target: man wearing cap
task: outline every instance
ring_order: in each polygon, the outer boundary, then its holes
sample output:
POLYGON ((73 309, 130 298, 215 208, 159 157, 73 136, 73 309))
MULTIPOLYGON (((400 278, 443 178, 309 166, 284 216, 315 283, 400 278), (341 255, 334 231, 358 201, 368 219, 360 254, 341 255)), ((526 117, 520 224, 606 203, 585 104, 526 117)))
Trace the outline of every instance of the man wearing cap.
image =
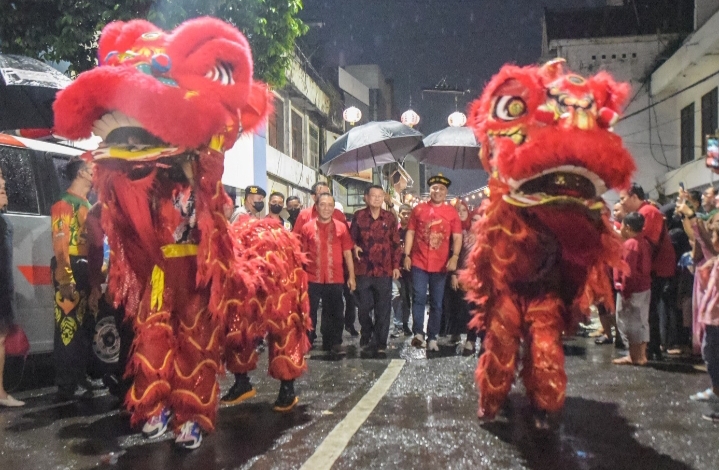
POLYGON ((429 178, 430 200, 415 207, 411 214, 405 239, 405 252, 404 269, 411 271, 414 291, 412 311, 413 315, 413 331, 415 335, 411 342, 412 346, 419 348, 426 347, 428 351, 438 351, 437 340, 441 320, 444 291, 447 273, 455 271, 462 243, 461 224, 457 211, 445 202, 451 181, 440 173, 436 176, 429 178), (426 344, 423 328, 428 285, 431 301, 426 344))
POLYGON ((262 217, 262 212, 264 209, 264 200, 266 196, 266 191, 260 187, 255 185, 251 185, 245 188, 245 196, 244 205, 235 210, 230 219, 230 223, 234 223, 240 215, 249 215, 252 217, 259 219, 262 217))

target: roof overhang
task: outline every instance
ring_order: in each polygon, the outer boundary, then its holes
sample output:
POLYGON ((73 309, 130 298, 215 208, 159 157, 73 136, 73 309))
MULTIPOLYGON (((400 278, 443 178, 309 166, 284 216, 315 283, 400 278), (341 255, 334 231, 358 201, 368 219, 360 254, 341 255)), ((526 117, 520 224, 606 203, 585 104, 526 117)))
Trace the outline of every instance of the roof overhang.
POLYGON ((686 39, 681 47, 651 75, 651 92, 654 96, 665 95, 675 92, 719 70, 719 12, 717 12, 699 29, 686 39))

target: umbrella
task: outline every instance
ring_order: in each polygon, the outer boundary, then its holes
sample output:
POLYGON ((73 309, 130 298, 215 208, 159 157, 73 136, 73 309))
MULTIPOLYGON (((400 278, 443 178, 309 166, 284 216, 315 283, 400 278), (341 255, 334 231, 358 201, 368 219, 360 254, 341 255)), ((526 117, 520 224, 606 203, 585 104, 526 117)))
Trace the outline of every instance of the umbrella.
POLYGON ((39 128, 52 128, 54 120, 52 106, 57 92, 69 84, 71 80, 63 74, 50 66, 38 60, 22 56, 0 54, 0 130, 39 128))
POLYGON ((320 168, 327 176, 347 173, 358 173, 364 170, 386 164, 401 161, 413 149, 422 142, 422 134, 398 121, 388 121, 372 122, 353 128, 341 136, 333 143, 324 158, 320 168))
POLYGON ((424 147, 413 151, 411 155, 416 158, 418 162, 433 165, 454 169, 482 169, 478 154, 479 146, 472 130, 466 127, 448 127, 426 137, 423 141, 424 147))

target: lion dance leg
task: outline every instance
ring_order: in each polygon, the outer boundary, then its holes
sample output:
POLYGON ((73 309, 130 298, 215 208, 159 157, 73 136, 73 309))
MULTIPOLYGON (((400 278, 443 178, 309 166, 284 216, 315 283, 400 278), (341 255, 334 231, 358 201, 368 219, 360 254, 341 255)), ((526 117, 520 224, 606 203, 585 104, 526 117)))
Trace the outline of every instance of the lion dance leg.
POLYGON ((228 313, 224 357, 227 370, 235 375, 235 382, 228 392, 221 398, 222 404, 237 404, 256 395, 256 391, 252 386, 247 375, 251 371, 256 369, 258 359, 257 342, 262 335, 258 330, 258 311, 262 310, 263 301, 257 296, 250 299, 246 299, 240 303, 232 305, 228 313))
POLYGON ((305 356, 310 346, 306 331, 311 327, 308 316, 309 306, 308 287, 305 274, 302 268, 297 265, 283 284, 284 292, 268 300, 272 302, 266 312, 265 324, 267 329, 269 348, 269 375, 281 381, 280 392, 274 406, 275 411, 284 412, 290 410, 299 402, 294 390, 294 380, 304 373, 307 368, 305 356))
POLYGON ((177 348, 173 363, 174 373, 171 379, 172 391, 170 397, 170 405, 176 416, 175 422, 176 428, 189 421, 195 422, 206 432, 213 432, 217 411, 219 387, 217 377, 220 366, 220 343, 223 332, 221 322, 213 317, 208 310, 209 289, 199 289, 195 288, 196 256, 168 259, 166 265, 169 272, 173 273, 171 294, 174 306, 173 311, 176 319, 175 328, 177 340, 177 348))
POLYGON ((166 406, 171 390, 170 378, 172 374, 175 348, 175 340, 172 326, 170 320, 171 315, 169 310, 165 308, 151 308, 151 285, 146 289, 134 320, 135 337, 132 348, 131 356, 126 369, 125 378, 133 378, 133 384, 126 396, 126 406, 132 413, 131 422, 133 426, 143 423, 150 417, 158 414, 166 406))
POLYGON ((493 419, 509 393, 515 374, 516 362, 521 336, 521 314, 514 302, 507 296, 500 298, 496 304, 498 308, 491 316, 483 344, 484 352, 480 358, 478 367, 476 371, 476 381, 478 385, 480 394, 478 415, 480 419, 493 419))
MULTIPOLYGON (((564 322, 562 314, 565 307, 561 300, 555 297, 547 297, 531 301, 525 315, 527 350, 525 355, 522 376, 530 400, 534 408, 542 414, 554 414, 560 411, 564 405, 567 379, 564 369, 564 355, 561 340, 564 322)), ((548 426, 538 421, 537 426, 542 428, 548 426)))

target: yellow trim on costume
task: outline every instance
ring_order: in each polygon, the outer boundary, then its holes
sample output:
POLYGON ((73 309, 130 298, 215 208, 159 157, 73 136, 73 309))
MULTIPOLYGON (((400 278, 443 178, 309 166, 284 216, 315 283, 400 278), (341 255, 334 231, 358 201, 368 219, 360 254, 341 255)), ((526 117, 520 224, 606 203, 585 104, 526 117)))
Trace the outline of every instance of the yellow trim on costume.
POLYGON ((161 310, 163 303, 164 281, 165 272, 159 266, 155 265, 152 272, 151 279, 151 302, 150 307, 154 310, 161 310))
MULTIPOLYGON (((567 196, 548 196, 541 199, 541 200, 534 203, 527 203, 516 200, 509 195, 505 195, 502 200, 511 205, 522 208, 561 202, 578 203, 582 203, 579 199, 567 196)), ((604 201, 595 201, 592 205, 584 206, 591 210, 601 210, 604 206, 604 201)))
POLYGON ((162 252, 165 259, 171 258, 175 258, 193 256, 197 255, 198 251, 198 245, 194 244, 169 244, 161 247, 162 252))

